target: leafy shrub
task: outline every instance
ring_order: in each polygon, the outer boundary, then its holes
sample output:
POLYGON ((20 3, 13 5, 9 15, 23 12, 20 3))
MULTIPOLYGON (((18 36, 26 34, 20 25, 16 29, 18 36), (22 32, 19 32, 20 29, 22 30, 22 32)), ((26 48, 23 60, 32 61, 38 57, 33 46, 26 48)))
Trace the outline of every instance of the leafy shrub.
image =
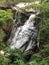
POLYGON ((13 65, 27 65, 21 60, 17 60, 15 61, 14 61, 13 65))
POLYGON ((48 37, 49 33, 48 34, 49 30, 49 19, 45 20, 44 20, 40 26, 40 30, 39 37, 39 42, 42 43, 46 43, 44 44, 49 43, 49 35, 48 37))
POLYGON ((35 61, 39 62, 43 59, 42 58, 39 53, 35 53, 37 54, 33 54, 31 57, 30 61, 35 61))
POLYGON ((8 48, 6 48, 6 52, 4 49, 5 55, 1 57, 0 58, 0 65, 22 65, 20 64, 25 65, 24 62, 23 56, 21 51, 18 49, 12 50, 8 48), (7 52, 7 50, 8 50, 8 51, 7 52))
POLYGON ((28 65, 38 65, 36 61, 31 61, 33 62, 29 62, 28 65))
POLYGON ((5 57, 0 57, 0 65, 9 65, 10 61, 11 60, 5 57))
POLYGON ((11 10, 6 11, 4 10, 0 10, 0 26, 4 25, 7 21, 9 19, 11 19, 13 22, 13 15, 11 11, 11 10))

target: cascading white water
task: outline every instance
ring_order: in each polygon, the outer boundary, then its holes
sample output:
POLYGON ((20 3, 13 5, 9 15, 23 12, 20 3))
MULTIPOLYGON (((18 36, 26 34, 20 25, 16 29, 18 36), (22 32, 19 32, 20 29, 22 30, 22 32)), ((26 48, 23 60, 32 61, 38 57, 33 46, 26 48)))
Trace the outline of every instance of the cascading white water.
POLYGON ((37 37, 37 33, 38 31, 34 25, 35 21, 34 19, 36 15, 35 14, 31 14, 29 18, 24 24, 23 26, 17 27, 19 28, 13 27, 13 28, 10 38, 8 41, 8 44, 11 49, 18 48, 19 48, 23 51, 26 51, 32 48, 33 45, 37 43, 34 43, 37 41, 35 41, 37 37))

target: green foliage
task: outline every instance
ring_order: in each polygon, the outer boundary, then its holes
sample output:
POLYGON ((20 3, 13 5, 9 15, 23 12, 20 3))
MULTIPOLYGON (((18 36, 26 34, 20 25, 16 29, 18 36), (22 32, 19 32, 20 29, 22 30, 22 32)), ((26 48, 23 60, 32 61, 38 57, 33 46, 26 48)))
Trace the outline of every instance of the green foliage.
POLYGON ((40 26, 39 38, 40 43, 49 43, 49 35, 48 37, 49 33, 48 34, 49 30, 49 19, 45 20, 44 20, 40 26))
POLYGON ((11 19, 13 22, 13 15, 11 11, 12 10, 6 10, 8 11, 2 10, 0 10, 0 26, 4 25, 6 23, 8 19, 11 19))
POLYGON ((28 65, 38 65, 36 61, 31 61, 33 62, 28 63, 28 65))
POLYGON ((0 50, 2 50, 6 48, 6 45, 0 41, 0 50))
POLYGON ((44 58, 40 63, 39 65, 49 65, 49 60, 48 62, 46 58, 46 61, 44 58))
POLYGON ((22 52, 18 49, 14 49, 16 50, 10 50, 10 51, 9 54, 10 52, 9 58, 13 61, 11 62, 17 61, 15 60, 19 59, 23 60, 23 56, 22 52), (14 60, 12 60, 12 59, 13 59, 14 60))
MULTIPOLYGON (((35 9, 36 10, 40 10, 40 13, 37 18, 37 21, 40 21, 38 20, 39 18, 41 23, 39 25, 39 30, 38 39, 40 46, 41 47, 39 52, 37 53, 32 53, 30 50, 29 55, 31 53, 32 54, 31 58, 28 63, 24 62, 24 57, 22 52, 18 49, 12 50, 8 47, 1 41, 2 39, 1 40, 2 35, 1 37, 2 34, 0 34, 0 50, 4 50, 5 51, 5 55, 2 57, 0 57, 0 65, 49 65, 49 2, 46 2, 47 1, 47 0, 46 1, 44 0, 45 2, 44 2, 37 5, 32 5, 34 6, 31 5, 27 8, 31 7, 35 9)), ((9 18, 13 20, 13 19, 12 15, 11 10, 6 10, 8 11, 2 10, 0 10, 0 26, 1 26, 6 23, 9 18)), ((10 3, 12 0, 9 0, 10 3)), ((17 0, 13 0, 15 1, 17 0)), ((18 0, 18 1, 19 1, 20 0, 18 0)), ((26 0, 26 1, 27 1, 28 0, 26 0)))
POLYGON ((34 54, 33 54, 30 60, 31 61, 33 61, 40 62, 42 59, 41 55, 38 53, 34 54))
POLYGON ((21 60, 17 60, 15 61, 14 61, 13 65, 27 65, 21 60))
POLYGON ((5 50, 4 48, 5 55, 1 57, 0 58, 0 65, 22 65, 20 64, 25 65, 22 53, 19 49, 12 50, 8 48, 6 48, 5 50))
POLYGON ((20 2, 31 2, 35 0, 0 0, 0 2, 5 2, 14 3, 17 2, 15 3, 20 2))
POLYGON ((11 60, 5 57, 0 57, 0 65, 9 65, 10 61, 11 60))

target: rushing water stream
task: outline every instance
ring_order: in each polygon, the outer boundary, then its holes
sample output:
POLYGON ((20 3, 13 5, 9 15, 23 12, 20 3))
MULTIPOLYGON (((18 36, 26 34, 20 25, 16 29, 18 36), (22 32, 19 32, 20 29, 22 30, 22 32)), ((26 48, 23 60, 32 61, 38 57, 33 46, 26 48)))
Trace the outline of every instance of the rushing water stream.
MULTIPOLYGON (((16 28, 16 26, 14 26, 12 30, 11 35, 8 41, 8 44, 11 49, 18 48, 22 49, 20 50, 23 51, 27 51, 33 47, 31 46, 38 44, 36 42, 37 38, 38 30, 34 25, 34 23, 37 21, 34 20, 36 15, 37 14, 31 14, 26 22, 22 25, 16 28)), ((17 20, 19 21, 21 20, 17 20)), ((18 23, 19 23, 20 22, 18 22, 18 23)))

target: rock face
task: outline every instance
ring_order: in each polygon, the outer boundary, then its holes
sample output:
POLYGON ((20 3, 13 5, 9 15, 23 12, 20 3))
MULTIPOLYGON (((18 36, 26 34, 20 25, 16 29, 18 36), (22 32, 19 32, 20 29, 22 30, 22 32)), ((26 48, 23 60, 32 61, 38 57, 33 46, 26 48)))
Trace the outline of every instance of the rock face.
POLYGON ((3 54, 6 53, 2 50, 0 50, 0 57, 5 55, 3 54))
POLYGON ((7 9, 11 7, 9 5, 8 2, 4 1, 0 1, 0 8, 3 9, 7 9))
MULTIPOLYGON (((18 18, 16 19, 16 22, 17 24, 15 24, 15 26, 13 28, 11 33, 11 35, 8 41, 7 41, 7 44, 12 49, 18 48, 21 49, 21 51, 25 52, 24 51, 27 51, 30 49, 35 45, 36 46, 37 45, 37 35, 38 35, 38 30, 35 25, 34 25, 36 21, 34 20, 35 19, 36 14, 32 14, 29 16, 29 18, 27 18, 27 20, 24 22, 24 24, 21 25, 21 24, 23 21, 22 22, 20 17, 21 17, 19 13, 18 18), (17 27, 17 25, 20 25, 17 27)), ((27 17, 24 17, 24 19, 27 17)), ((22 17, 23 18, 23 17, 22 17)))
POLYGON ((16 7, 23 8, 30 5, 35 4, 39 4, 41 2, 39 1, 32 2, 34 1, 30 2, 21 2, 15 5, 18 6, 16 7))
POLYGON ((15 3, 15 5, 13 6, 11 6, 11 8, 16 10, 17 11, 23 11, 21 9, 25 10, 27 12, 31 12, 35 13, 36 12, 32 7, 28 8, 24 8, 30 6, 30 5, 39 4, 40 4, 40 1, 33 1, 35 2, 31 1, 33 2, 23 2, 15 3))
POLYGON ((6 43, 9 38, 11 33, 12 28, 12 24, 10 18, 9 21, 8 19, 5 27, 2 27, 2 29, 5 33, 5 35, 3 39, 4 43, 5 41, 6 43))

